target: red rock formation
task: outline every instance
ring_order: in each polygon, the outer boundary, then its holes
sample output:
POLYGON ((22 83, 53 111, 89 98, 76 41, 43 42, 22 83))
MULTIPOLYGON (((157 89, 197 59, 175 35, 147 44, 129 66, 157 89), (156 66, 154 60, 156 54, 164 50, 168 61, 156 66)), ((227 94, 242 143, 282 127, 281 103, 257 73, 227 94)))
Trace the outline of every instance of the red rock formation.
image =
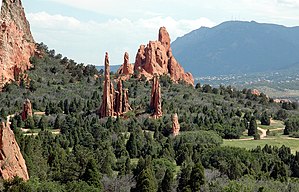
POLYGON ((119 79, 117 86, 117 91, 115 91, 115 105, 114 103, 115 109, 115 115, 119 116, 123 114, 128 112, 128 111, 132 110, 132 109, 129 103, 128 96, 128 91, 127 89, 123 89, 122 85, 122 81, 120 80, 119 79))
POLYGON ((105 60, 105 74, 104 89, 103 93, 102 102, 99 113, 100 118, 111 116, 115 115, 114 114, 114 91, 113 84, 110 79, 110 69, 108 53, 106 51, 105 60))
POLYGON ((124 89, 123 92, 124 90, 123 96, 123 100, 122 100, 123 102, 123 106, 122 104, 123 109, 123 113, 126 113, 132 110, 132 109, 129 103, 128 89, 124 89))
POLYGON ((6 125, 3 121, 0 125, 0 173, 2 178, 6 180, 14 178, 16 175, 24 180, 28 180, 30 178, 29 177, 25 161, 20 151, 20 149, 17 143, 13 132, 10 128, 8 122, 6 125))
POLYGON ((5 0, 2 4, 1 10, 0 27, 0 82, 0 89, 7 82, 15 80, 20 74, 29 69, 31 65, 29 61, 30 57, 34 54, 35 48, 35 44, 32 36, 30 31, 30 27, 28 21, 26 20, 25 13, 20 0, 5 0))
POLYGON ((261 93, 256 89, 252 89, 254 90, 251 90, 251 92, 253 95, 260 96, 261 93))
POLYGON ((123 105, 122 107, 123 101, 123 95, 122 82, 123 81, 119 80, 117 86, 117 91, 115 91, 115 114, 118 116, 122 114, 123 110, 123 105))
POLYGON ((162 105, 161 89, 158 76, 154 76, 153 81, 151 94, 150 109, 154 111, 152 115, 153 118, 156 119, 162 117, 162 108, 161 103, 162 105))
POLYGON ((147 79, 151 79, 155 75, 159 75, 169 74, 172 80, 176 83, 183 81, 190 85, 194 85, 194 81, 193 77, 191 73, 185 73, 183 68, 181 66, 176 60, 172 54, 170 46, 170 38, 168 33, 165 27, 161 27, 159 31, 159 41, 150 41, 147 46, 141 45, 137 53, 135 63, 134 70, 138 71, 138 77, 140 78, 144 75, 147 79))
POLYGON ((32 117, 33 112, 32 111, 32 105, 29 99, 26 99, 24 103, 23 104, 23 110, 21 116, 22 116, 22 120, 25 121, 28 117, 32 117))
POLYGON ((174 136, 175 136, 179 135, 180 129, 180 125, 178 120, 178 116, 176 112, 172 117, 172 131, 174 136))
POLYGON ((134 67, 133 65, 129 63, 129 54, 126 52, 125 51, 124 58, 124 62, 122 66, 118 69, 117 74, 121 75, 120 76, 119 78, 122 80, 127 80, 133 75, 134 71, 134 67))

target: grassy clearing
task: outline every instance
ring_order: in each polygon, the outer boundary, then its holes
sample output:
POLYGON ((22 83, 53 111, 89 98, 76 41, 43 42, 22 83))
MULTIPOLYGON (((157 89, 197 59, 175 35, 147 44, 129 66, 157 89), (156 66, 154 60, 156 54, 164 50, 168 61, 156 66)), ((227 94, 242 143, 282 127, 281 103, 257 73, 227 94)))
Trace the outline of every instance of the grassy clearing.
POLYGON ((262 126, 260 121, 257 121, 258 128, 259 127, 263 129, 267 129, 265 130, 269 129, 269 130, 273 129, 284 128, 285 126, 283 121, 275 120, 271 120, 271 122, 270 126, 263 125, 262 126))
POLYGON ((256 148, 258 146, 264 147, 267 144, 273 146, 282 147, 280 146, 284 145, 291 148, 293 154, 297 151, 299 151, 299 139, 292 139, 286 136, 276 136, 274 137, 266 137, 269 139, 259 140, 250 140, 246 141, 242 140, 224 140, 223 142, 223 146, 239 147, 249 149, 249 150, 252 149, 256 148))

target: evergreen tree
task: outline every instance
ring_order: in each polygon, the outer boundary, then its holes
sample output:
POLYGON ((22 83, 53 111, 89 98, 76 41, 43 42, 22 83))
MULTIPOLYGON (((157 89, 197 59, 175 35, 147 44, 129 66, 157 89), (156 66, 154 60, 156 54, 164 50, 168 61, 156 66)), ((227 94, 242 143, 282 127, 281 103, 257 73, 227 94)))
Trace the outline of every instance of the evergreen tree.
POLYGON ((165 173, 164 177, 161 184, 161 191, 164 192, 171 192, 172 190, 173 179, 174 177, 173 172, 169 169, 167 169, 165 173))
POLYGON ((265 125, 269 126, 270 124, 270 117, 267 113, 266 111, 262 113, 261 120, 261 125, 265 125))
POLYGON ((179 181, 177 191, 180 192, 187 191, 187 189, 190 189, 189 182, 191 174, 192 168, 192 167, 189 163, 185 161, 182 166, 180 175, 179 177, 179 181))
POLYGON ((150 166, 147 166, 140 174, 136 179, 137 183, 135 190, 137 192, 156 192, 157 190, 157 186, 153 171, 150 166))
POLYGON ((86 182, 90 185, 92 185, 100 189, 102 189, 102 187, 101 178, 102 178, 100 173, 99 170, 98 170, 94 159, 90 159, 92 160, 89 160, 86 166, 84 174, 82 176, 82 180, 86 182))
POLYGON ((205 184, 205 181, 204 168, 200 162, 198 163, 196 163, 192 170, 189 183, 192 192, 196 192, 200 191, 201 187, 201 186, 205 184))
POLYGON ((135 134, 133 131, 130 135, 129 140, 127 142, 126 148, 131 158, 136 158, 138 154, 137 145, 135 134))
POLYGON ((252 117, 249 124, 248 135, 249 136, 254 136, 257 132, 257 126, 256 119, 253 117, 252 117))

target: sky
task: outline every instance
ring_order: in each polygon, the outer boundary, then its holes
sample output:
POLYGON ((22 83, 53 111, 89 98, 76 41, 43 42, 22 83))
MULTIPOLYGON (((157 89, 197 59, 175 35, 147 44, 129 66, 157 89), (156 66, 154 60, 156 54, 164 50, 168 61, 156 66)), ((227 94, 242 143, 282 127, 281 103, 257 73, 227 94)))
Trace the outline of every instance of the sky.
POLYGON ((169 33, 172 41, 185 34, 202 26, 209 27, 213 27, 225 21, 235 20, 248 21, 255 21, 263 23, 275 23, 291 27, 299 25, 299 0, 191 0, 86 0, 22 0, 25 10, 27 19, 29 20, 34 38, 36 42, 44 42, 51 49, 55 49, 56 53, 60 53, 80 63, 99 65, 103 65, 105 52, 109 52, 110 64, 122 64, 124 52, 127 51, 130 56, 130 62, 134 62, 137 51, 141 44, 147 44, 149 40, 157 40, 158 36, 158 31, 161 26, 165 26, 169 33))

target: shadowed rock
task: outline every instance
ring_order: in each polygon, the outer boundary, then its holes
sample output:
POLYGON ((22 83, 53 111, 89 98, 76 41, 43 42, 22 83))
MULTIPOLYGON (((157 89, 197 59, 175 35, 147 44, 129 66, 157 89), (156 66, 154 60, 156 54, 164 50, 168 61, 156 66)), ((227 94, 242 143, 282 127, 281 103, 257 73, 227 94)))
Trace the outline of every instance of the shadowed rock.
POLYGON ((161 90, 159 80, 160 79, 156 76, 154 76, 153 81, 151 95, 150 107, 153 112, 152 116, 154 119, 158 119, 158 118, 162 117, 162 108, 161 103, 162 105, 161 90))

